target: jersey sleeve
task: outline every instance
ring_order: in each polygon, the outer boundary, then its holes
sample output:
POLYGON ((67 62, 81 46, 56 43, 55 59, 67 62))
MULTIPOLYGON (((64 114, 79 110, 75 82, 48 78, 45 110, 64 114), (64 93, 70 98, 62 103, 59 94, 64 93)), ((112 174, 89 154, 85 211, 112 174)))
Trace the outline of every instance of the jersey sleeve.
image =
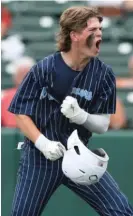
POLYGON ((37 65, 33 66, 24 79, 18 89, 8 109, 8 111, 9 111, 15 114, 22 114, 31 116, 35 115, 37 103, 39 99, 41 90, 41 86, 39 80, 39 75, 38 71, 39 69, 37 65), (38 77, 37 75, 38 73, 38 77))
POLYGON ((101 84, 99 92, 98 99, 96 102, 93 112, 93 113, 104 114, 114 114, 116 110, 116 82, 114 74, 111 68, 108 68, 106 72, 105 76, 101 84))

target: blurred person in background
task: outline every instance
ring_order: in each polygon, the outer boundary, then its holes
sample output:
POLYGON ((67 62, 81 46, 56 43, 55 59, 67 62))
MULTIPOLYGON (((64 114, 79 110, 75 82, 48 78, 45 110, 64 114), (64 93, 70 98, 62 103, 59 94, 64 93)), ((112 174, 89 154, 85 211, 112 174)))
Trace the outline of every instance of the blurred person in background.
POLYGON ((2 5, 1 10, 1 38, 4 38, 2 37, 7 36, 8 31, 11 27, 12 22, 12 18, 10 12, 7 7, 6 7, 2 5))
POLYGON ((110 129, 114 129, 116 130, 124 128, 127 126, 127 118, 126 113, 124 107, 124 105, 122 101, 119 97, 117 97, 116 104, 116 113, 111 115, 110 122, 110 129))
POLYGON ((28 57, 23 57, 15 61, 12 65, 13 74, 12 77, 14 85, 14 88, 11 88, 3 91, 3 96, 1 100, 1 126, 4 127, 15 128, 17 127, 16 122, 15 115, 11 113, 7 110, 11 101, 13 98, 16 92, 18 87, 30 69, 35 63, 35 62, 32 58, 28 57))
POLYGON ((25 46, 22 40, 21 35, 18 30, 13 31, 9 31, 12 27, 12 17, 14 20, 13 13, 12 16, 7 6, 8 5, 4 6, 2 4, 1 9, 1 58, 3 62, 12 62, 16 60, 14 59, 18 59, 21 58, 24 54, 25 50, 25 46))
MULTIPOLYGON (((121 99, 117 97, 116 109, 116 113, 112 115, 111 114, 110 125, 110 129, 121 129, 127 127, 128 127, 128 123, 127 116, 125 110, 124 105, 121 99)), ((128 69, 130 77, 118 77, 116 80, 116 85, 117 89, 125 89, 123 88, 129 89, 127 88, 132 89, 133 87, 133 55, 129 58, 128 65, 128 69)))
POLYGON ((117 88, 129 88, 130 89, 131 88, 132 90, 133 86, 133 55, 129 58, 128 65, 128 72, 130 77, 126 77, 122 78, 123 77, 118 77, 116 80, 116 84, 117 88))
POLYGON ((118 16, 124 14, 122 13, 127 13, 133 11, 133 0, 117 0, 113 1, 101 0, 96 1, 92 0, 88 0, 89 4, 89 5, 93 6, 97 6, 98 7, 100 12, 105 16, 118 16))
POLYGON ((133 0, 123 0, 123 6, 124 10, 128 12, 129 10, 129 12, 132 11, 133 11, 133 0))

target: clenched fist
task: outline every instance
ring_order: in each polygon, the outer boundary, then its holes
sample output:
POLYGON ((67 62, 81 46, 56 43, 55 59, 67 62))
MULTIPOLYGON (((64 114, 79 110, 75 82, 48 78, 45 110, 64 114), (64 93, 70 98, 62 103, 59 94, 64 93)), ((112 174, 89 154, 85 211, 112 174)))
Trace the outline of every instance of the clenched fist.
POLYGON ((78 104, 77 99, 70 96, 67 96, 64 100, 61 106, 61 112, 65 117, 69 118, 71 123, 75 123, 79 125, 85 124, 83 123, 87 120, 88 114, 88 113, 84 111, 84 110, 80 108, 78 104))

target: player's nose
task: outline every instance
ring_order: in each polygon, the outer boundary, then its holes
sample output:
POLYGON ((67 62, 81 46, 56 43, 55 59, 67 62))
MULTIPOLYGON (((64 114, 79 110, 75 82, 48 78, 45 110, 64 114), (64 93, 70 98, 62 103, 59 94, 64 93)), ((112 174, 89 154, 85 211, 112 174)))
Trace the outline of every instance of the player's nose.
POLYGON ((95 36, 99 38, 102 38, 102 29, 101 28, 97 28, 96 33, 95 31, 95 36))
POLYGON ((96 33, 96 36, 100 38, 102 38, 102 30, 100 29, 98 29, 96 33))

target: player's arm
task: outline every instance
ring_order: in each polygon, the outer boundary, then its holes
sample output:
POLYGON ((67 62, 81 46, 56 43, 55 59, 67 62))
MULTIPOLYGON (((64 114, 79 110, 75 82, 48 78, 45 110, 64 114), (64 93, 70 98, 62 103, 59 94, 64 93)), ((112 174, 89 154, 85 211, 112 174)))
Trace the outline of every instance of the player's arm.
POLYGON ((106 75, 101 85, 100 94, 93 109, 90 111, 97 114, 91 114, 80 108, 76 98, 69 96, 66 97, 61 106, 61 113, 71 120, 69 121, 77 124, 82 125, 90 131, 92 132, 99 133, 103 133, 107 131, 110 123, 110 114, 111 114, 115 113, 116 105, 116 89, 115 78, 113 73, 111 69, 106 73, 106 75))
POLYGON ((36 140, 40 133, 36 126, 30 117, 34 116, 35 114, 37 102, 38 102, 40 93, 41 93, 40 86, 41 85, 37 79, 36 73, 38 72, 37 69, 37 65, 33 66, 29 72, 25 77, 23 81, 19 87, 8 109, 8 111, 13 112, 11 113, 15 114, 18 127, 19 127, 26 137, 28 137, 34 144, 36 140))
POLYGON ((91 132, 94 132, 99 134, 104 133, 108 130, 110 123, 110 114, 103 114, 99 115, 89 114, 88 112, 87 118, 83 125, 83 126, 91 132))
POLYGON ((16 114, 15 117, 16 115, 16 120, 18 128, 22 131, 23 134, 27 137, 34 143, 35 143, 38 138, 41 134, 41 133, 36 126, 32 120, 29 116, 23 115, 19 114, 21 115, 16 114))
MULTIPOLYGON (((39 77, 40 73, 38 74, 39 71, 38 66, 34 66, 31 70, 26 76, 18 89, 8 109, 8 110, 16 115, 17 124, 23 134, 35 144, 36 148, 42 152, 46 158, 51 160, 55 160, 63 156, 63 153, 65 150, 64 146, 59 142, 49 140, 41 133, 35 124, 32 120, 32 116, 33 116, 37 115, 36 110, 37 105, 39 101, 42 88, 40 82, 39 83, 39 77)), ((40 80, 41 81, 42 81, 42 77, 40 80)))
POLYGON ((63 102, 63 103, 61 106, 61 111, 68 119, 69 117, 71 124, 72 122, 77 124, 82 125, 91 132, 94 132, 100 134, 106 132, 108 129, 110 121, 110 115, 108 114, 104 114, 100 115, 90 114, 85 111, 79 107, 77 100, 77 99, 70 96, 67 96, 63 102))
POLYGON ((55 160, 63 156, 65 149, 63 145, 59 142, 52 141, 46 138, 38 129, 30 117, 25 115, 16 115, 16 117, 17 125, 26 137, 27 137, 35 144, 36 148, 42 152, 46 158, 51 160, 55 160))

